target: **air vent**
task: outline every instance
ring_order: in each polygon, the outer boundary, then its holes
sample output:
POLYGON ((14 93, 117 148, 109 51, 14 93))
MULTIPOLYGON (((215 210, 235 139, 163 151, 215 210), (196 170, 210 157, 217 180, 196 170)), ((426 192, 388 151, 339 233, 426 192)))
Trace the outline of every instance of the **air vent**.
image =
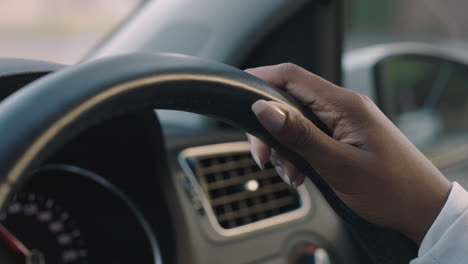
MULTIPOLYGON (((300 193, 287 185, 277 174, 272 166, 267 166, 263 171, 258 167, 250 154, 248 142, 236 142, 192 148, 183 151, 180 158, 181 164, 185 165, 186 172, 195 182, 203 199, 205 210, 214 218, 216 226, 224 230, 231 230, 246 226, 264 227, 263 223, 273 219, 268 225, 288 221, 294 219, 290 213, 304 209, 304 202, 300 193)), ((306 190, 299 188, 304 192, 306 190)))

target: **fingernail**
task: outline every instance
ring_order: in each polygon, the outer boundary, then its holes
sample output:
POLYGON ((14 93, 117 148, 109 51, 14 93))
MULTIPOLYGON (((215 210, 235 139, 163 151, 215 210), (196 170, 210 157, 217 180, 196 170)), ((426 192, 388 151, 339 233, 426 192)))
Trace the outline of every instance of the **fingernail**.
POLYGON ((298 175, 294 181, 293 184, 297 190, 297 187, 301 185, 304 181, 305 177, 305 175, 301 173, 301 174, 298 175))
POLYGON ((291 181, 289 177, 285 171, 281 166, 275 166, 275 170, 276 170, 278 174, 283 180, 285 182, 290 186, 292 187, 292 185, 291 181))
POLYGON ((264 168, 264 164, 261 163, 259 158, 256 152, 251 150, 252 155, 254 160, 259 167, 263 170, 264 168))
POLYGON ((262 124, 266 129, 272 132, 276 132, 280 130, 283 126, 286 119, 286 116, 284 112, 276 106, 264 100, 258 100, 253 104, 251 108, 254 113, 262 124))

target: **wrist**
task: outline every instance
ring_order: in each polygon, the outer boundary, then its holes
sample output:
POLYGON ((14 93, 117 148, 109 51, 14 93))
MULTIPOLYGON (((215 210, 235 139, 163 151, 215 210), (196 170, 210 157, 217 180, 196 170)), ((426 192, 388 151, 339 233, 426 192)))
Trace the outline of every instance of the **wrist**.
POLYGON ((426 195, 420 196, 418 198, 419 202, 411 215, 408 220, 408 224, 406 230, 402 232, 417 244, 420 245, 427 233, 442 210, 448 199, 452 185, 445 177, 439 182, 432 185, 438 188, 426 188, 426 195))

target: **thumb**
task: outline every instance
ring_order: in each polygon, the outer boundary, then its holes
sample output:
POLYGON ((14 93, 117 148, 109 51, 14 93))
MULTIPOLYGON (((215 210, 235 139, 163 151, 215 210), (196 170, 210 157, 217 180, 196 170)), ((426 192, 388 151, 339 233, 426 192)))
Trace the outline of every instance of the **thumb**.
POLYGON ((285 104, 271 101, 259 100, 252 105, 252 110, 261 124, 282 144, 304 157, 308 161, 315 165, 314 163, 324 164, 324 162, 329 163, 332 157, 339 153, 343 146, 338 142, 323 132, 297 110, 285 104))

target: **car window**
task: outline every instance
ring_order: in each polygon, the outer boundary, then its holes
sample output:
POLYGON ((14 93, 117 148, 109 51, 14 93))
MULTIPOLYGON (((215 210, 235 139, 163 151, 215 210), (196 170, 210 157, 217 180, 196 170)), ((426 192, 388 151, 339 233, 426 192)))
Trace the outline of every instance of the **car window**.
POLYGON ((8 57, 29 58, 71 64, 76 63, 125 20, 144 0, 30 0, 26 1, 8 0, 1 0, 0 5, 0 57, 8 57))
MULTIPOLYGON (((384 86, 381 90, 381 99, 385 104, 385 112, 405 134, 427 155, 434 160, 449 153, 461 148, 468 153, 468 120, 464 117, 468 116, 468 70, 464 67, 459 67, 450 62, 446 64, 429 60, 417 60, 405 57, 386 61, 384 86)), ((468 16, 464 13, 468 6, 468 1, 458 0, 385 0, 381 1, 367 0, 345 1, 345 50, 349 51, 377 44, 408 41, 433 44, 457 52, 461 55, 468 54, 468 16)))
POLYGON ((350 50, 375 44, 402 41, 414 41, 449 46, 462 52, 468 52, 467 40, 468 38, 468 16, 466 16, 466 11, 468 7, 468 1, 462 0, 383 0, 379 1, 371 0, 353 0, 351 1, 343 1, 345 4, 345 46, 346 50, 350 50))
POLYGON ((468 120, 465 116, 468 112, 468 66, 450 61, 443 61, 429 57, 407 56, 401 56, 387 59, 384 64, 380 77, 381 78, 383 103, 385 104, 386 113, 405 134, 422 150, 430 157, 435 157, 463 146, 468 142, 468 120))

